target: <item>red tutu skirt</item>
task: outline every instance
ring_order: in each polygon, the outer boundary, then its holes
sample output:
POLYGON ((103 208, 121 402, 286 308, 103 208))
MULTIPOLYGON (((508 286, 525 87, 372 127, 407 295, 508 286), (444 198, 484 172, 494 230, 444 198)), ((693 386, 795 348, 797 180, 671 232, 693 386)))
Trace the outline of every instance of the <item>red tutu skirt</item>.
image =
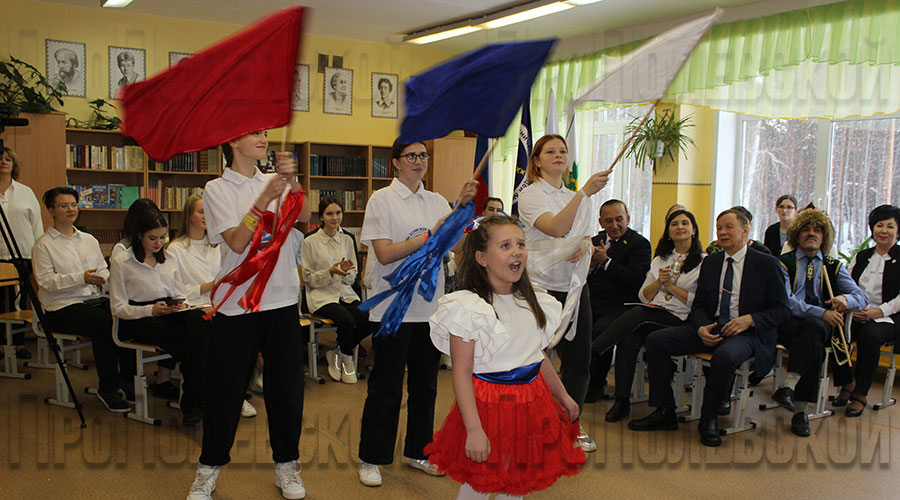
POLYGON ((456 402, 429 445, 424 450, 430 463, 443 473, 459 483, 467 483, 479 492, 521 495, 548 488, 561 476, 572 476, 578 473, 586 460, 585 454, 576 443, 579 427, 577 422, 571 422, 565 412, 553 397, 541 374, 531 383, 510 385, 491 383, 473 376, 473 382, 477 408, 483 429, 490 442, 489 459, 482 463, 477 463, 466 457, 465 448, 467 433, 456 402))

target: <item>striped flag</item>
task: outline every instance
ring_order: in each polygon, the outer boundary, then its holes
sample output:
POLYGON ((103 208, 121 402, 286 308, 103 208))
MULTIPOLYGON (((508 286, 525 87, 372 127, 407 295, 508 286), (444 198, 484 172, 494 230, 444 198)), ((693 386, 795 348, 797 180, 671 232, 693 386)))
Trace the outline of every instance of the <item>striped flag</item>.
POLYGON ((530 160, 533 145, 531 124, 530 107, 530 91, 529 91, 522 105, 516 168, 515 172, 511 211, 511 215, 518 215, 518 210, 517 201, 519 193, 531 183, 525 177, 526 169, 530 160))

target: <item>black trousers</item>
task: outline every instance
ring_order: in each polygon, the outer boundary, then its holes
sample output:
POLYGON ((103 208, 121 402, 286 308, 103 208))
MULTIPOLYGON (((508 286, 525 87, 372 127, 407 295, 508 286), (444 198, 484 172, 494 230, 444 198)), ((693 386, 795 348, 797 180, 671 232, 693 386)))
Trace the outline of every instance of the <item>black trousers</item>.
MULTIPOLYGON (((403 455, 413 459, 425 459, 424 448, 432 441, 435 403, 436 398, 440 353, 431 342, 429 323, 402 323, 394 336, 373 336, 374 364, 368 380, 367 393, 362 418, 359 457, 362 461, 373 464, 384 465, 392 463, 394 447, 397 437, 399 417, 403 391, 404 368, 407 374, 407 431, 403 455)), ((378 330, 379 325, 373 322, 370 327, 373 332, 378 330)))
POLYGON ((634 375, 640 349, 644 346, 647 336, 651 333, 663 328, 681 325, 685 323, 674 315, 662 309, 638 306, 634 306, 622 314, 614 321, 593 341, 592 351, 595 356, 601 353, 612 352, 612 347, 616 345, 615 356, 615 397, 629 399, 634 379, 634 375))
POLYGON ((359 300, 351 303, 341 301, 334 303, 329 303, 318 308, 313 314, 333 320, 337 329, 337 338, 341 353, 352 356, 353 350, 370 332, 367 311, 358 310, 359 300))
POLYGON ((817 401, 820 383, 819 376, 821 365, 825 358, 825 345, 829 343, 832 332, 832 326, 821 318, 800 318, 793 317, 786 323, 781 325, 778 330, 778 342, 786 347, 789 352, 787 371, 797 373, 801 376, 794 390, 794 401, 813 402, 817 401))
POLYGON ((847 365, 837 366, 832 357, 832 367, 836 386, 848 385, 853 379, 853 369, 856 369, 854 393, 866 395, 871 387, 880 356, 880 349, 882 345, 895 339, 897 332, 898 324, 880 323, 869 321, 864 323, 854 322, 852 327, 853 337, 857 344, 857 358, 853 368, 847 365))
MULTIPOLYGON (((575 326, 576 330, 574 338, 570 341, 563 338, 555 348, 560 358, 560 378, 567 392, 582 409, 590 381, 591 355, 591 304, 588 286, 583 286, 581 294, 578 313, 575 326)), ((548 293, 564 304, 567 296, 567 292, 548 291, 548 293)))
MULTIPOLYGON (((119 320, 119 336, 123 339, 158 346, 171 355, 175 361, 181 362, 181 372, 184 378, 182 387, 183 393, 180 404, 183 412, 187 413, 202 404, 203 373, 209 332, 209 323, 202 318, 203 311, 194 309, 160 316, 154 316, 133 320, 119 320)), ((131 383, 136 368, 133 361, 122 365, 122 378, 131 383)))
POLYGON ((646 349, 650 382, 649 405, 654 407, 675 408, 676 404, 671 384, 675 368, 670 356, 700 353, 712 353, 711 368, 706 382, 701 410, 701 418, 711 418, 716 416, 718 404, 723 400, 730 397, 732 383, 736 369, 745 361, 754 355, 752 344, 752 329, 740 335, 725 337, 716 347, 709 347, 703 344, 695 328, 689 324, 664 329, 649 333, 646 342, 646 349))
POLYGON ((271 310, 233 316, 217 314, 212 318, 212 333, 207 356, 205 378, 210 382, 205 385, 202 450, 199 461, 204 465, 221 466, 230 462, 230 450, 233 444, 244 397, 257 360, 257 353, 261 352, 265 361, 263 372, 264 399, 268 417, 269 440, 273 451, 273 461, 279 463, 293 461, 299 459, 299 440, 301 434, 304 390, 303 361, 301 354, 302 339, 297 304, 271 310))
POLYGON ((112 318, 110 312, 109 300, 104 298, 94 304, 76 303, 54 311, 46 311, 45 316, 45 326, 54 332, 77 334, 91 339, 94 359, 99 381, 98 388, 100 392, 108 393, 118 390, 120 381, 119 376, 119 360, 123 366, 134 366, 134 361, 129 350, 116 348, 111 335, 112 318))
MULTIPOLYGON (((592 394, 597 394, 602 392, 607 383, 607 379, 613 359, 613 351, 605 349, 601 351, 596 351, 592 350, 590 365, 590 379, 588 392, 592 394)), ((591 329, 591 335, 592 343, 598 339, 608 327, 616 321, 627 309, 624 305, 608 305, 601 310, 592 310, 593 319, 591 329)))

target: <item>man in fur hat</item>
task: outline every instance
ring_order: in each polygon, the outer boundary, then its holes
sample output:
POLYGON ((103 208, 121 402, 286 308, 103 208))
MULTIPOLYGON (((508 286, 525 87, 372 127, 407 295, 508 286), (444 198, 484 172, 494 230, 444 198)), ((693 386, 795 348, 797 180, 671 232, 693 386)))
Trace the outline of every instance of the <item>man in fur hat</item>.
POLYGON ((825 346, 830 344, 833 328, 843 325, 843 312, 861 310, 867 303, 867 297, 838 260, 823 255, 822 249, 830 248, 834 239, 834 229, 827 215, 819 209, 807 209, 800 212, 790 225, 787 242, 796 250, 779 256, 791 313, 791 319, 779 328, 778 342, 789 349, 788 370, 783 386, 771 396, 778 404, 794 413, 791 422, 791 432, 804 438, 810 435, 808 412, 818 397, 820 367, 825 358, 825 346), (836 297, 830 296, 822 276, 824 266, 836 297))

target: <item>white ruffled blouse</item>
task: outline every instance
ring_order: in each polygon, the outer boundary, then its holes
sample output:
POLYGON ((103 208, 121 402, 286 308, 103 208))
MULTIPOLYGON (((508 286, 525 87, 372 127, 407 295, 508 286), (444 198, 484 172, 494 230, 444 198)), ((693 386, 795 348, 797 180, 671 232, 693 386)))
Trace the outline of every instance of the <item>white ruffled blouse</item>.
POLYGON ((437 311, 429 318, 432 343, 443 353, 450 354, 450 334, 469 342, 475 342, 473 373, 500 372, 535 363, 543 359, 542 350, 549 344, 560 321, 562 305, 548 293, 536 292, 538 301, 547 319, 544 329, 539 329, 535 319, 525 300, 515 298, 511 295, 494 295, 493 305, 489 304, 472 291, 462 290, 445 295, 440 298, 437 311))

